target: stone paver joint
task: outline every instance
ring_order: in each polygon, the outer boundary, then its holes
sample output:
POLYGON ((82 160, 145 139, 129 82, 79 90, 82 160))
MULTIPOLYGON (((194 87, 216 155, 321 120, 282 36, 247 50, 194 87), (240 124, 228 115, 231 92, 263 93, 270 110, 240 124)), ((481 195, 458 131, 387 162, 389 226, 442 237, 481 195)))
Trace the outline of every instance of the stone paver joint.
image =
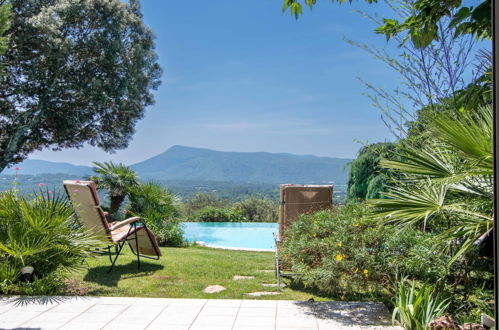
POLYGON ((320 302, 273 300, 176 299, 152 298, 99 297, 2 297, 0 301, 0 329, 36 328, 41 330, 50 329, 83 329, 87 330, 100 329, 118 329, 122 330, 133 329, 205 330, 270 329, 278 330, 293 329, 308 329, 321 330, 342 329, 346 330, 361 329, 369 330, 382 329, 401 330, 400 326, 392 326, 390 316, 385 306, 381 303, 363 302, 340 302, 328 301, 320 302))

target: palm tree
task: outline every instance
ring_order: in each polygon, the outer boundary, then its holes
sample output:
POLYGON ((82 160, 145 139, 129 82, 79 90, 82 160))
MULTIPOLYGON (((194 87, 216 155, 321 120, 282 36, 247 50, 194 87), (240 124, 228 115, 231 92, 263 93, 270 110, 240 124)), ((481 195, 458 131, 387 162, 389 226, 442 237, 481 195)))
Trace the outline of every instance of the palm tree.
POLYGON ((112 162, 102 162, 104 163, 94 162, 95 167, 94 171, 99 175, 95 176, 91 176, 90 179, 95 182, 98 189, 103 189, 109 191, 110 201, 110 208, 109 210, 111 215, 115 215, 126 197, 130 194, 131 190, 138 186, 139 182, 138 177, 135 171, 121 163, 115 164, 112 162))
POLYGON ((398 171, 402 176, 400 183, 384 194, 388 199, 370 200, 377 213, 400 225, 420 225, 423 230, 436 230, 440 232, 437 244, 448 248, 458 246, 451 261, 453 262, 474 244, 490 236, 493 223, 492 206, 493 194, 492 107, 486 106, 473 111, 444 112, 433 114, 429 129, 435 139, 420 150, 404 144, 401 149, 402 161, 381 161, 382 167, 398 171))

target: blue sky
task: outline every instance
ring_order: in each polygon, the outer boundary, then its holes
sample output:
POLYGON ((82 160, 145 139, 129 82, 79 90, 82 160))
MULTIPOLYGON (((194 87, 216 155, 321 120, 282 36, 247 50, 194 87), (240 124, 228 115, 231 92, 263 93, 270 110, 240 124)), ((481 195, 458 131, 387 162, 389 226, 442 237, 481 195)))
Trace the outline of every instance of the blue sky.
POLYGON ((164 70, 161 87, 155 92, 156 104, 148 108, 145 117, 136 127, 136 133, 128 148, 109 155, 91 146, 78 150, 65 150, 60 152, 44 151, 33 153, 30 158, 69 162, 77 164, 89 164, 93 161, 112 160, 130 164, 141 161, 164 151, 173 145, 183 145, 227 151, 264 151, 339 157, 354 157, 362 142, 374 142, 391 140, 392 136, 380 120, 380 115, 364 94, 365 89, 358 77, 380 86, 391 88, 401 82, 396 74, 365 52, 346 43, 343 37, 377 46, 387 45, 384 37, 373 33, 375 25, 354 11, 358 9, 387 16, 388 11, 380 5, 368 5, 361 1, 342 5, 322 1, 310 12, 307 8, 299 21, 281 12, 281 0, 236 1, 232 0, 198 1, 142 0, 142 7, 145 21, 155 32, 160 64, 164 70))

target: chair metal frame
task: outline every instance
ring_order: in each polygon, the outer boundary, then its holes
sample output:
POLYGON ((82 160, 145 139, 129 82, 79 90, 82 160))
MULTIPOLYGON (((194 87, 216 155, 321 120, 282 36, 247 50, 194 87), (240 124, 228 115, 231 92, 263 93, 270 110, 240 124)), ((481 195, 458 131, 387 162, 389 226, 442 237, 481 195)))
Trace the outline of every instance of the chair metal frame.
MULTIPOLYGON (((106 229, 108 233, 107 239, 113 243, 103 248, 108 251, 102 251, 98 248, 90 252, 99 255, 108 255, 111 265, 107 272, 110 273, 114 267, 117 260, 120 255, 125 244, 128 243, 130 249, 135 256, 137 256, 137 265, 140 270, 140 257, 153 260, 160 260, 160 253, 154 257, 146 255, 140 253, 138 231, 142 229, 146 231, 146 233, 150 239, 150 234, 146 224, 140 217, 133 217, 116 224, 117 225, 124 222, 130 222, 116 227, 115 229, 128 225, 129 227, 128 232, 123 237, 123 238, 117 241, 113 241, 112 234, 113 226, 110 225, 107 219, 104 219, 108 226, 106 229), (131 241, 135 240, 135 252, 130 241, 131 241), (113 246, 115 251, 114 252, 115 256, 113 259, 113 253, 110 251, 113 246)), ((67 189, 64 185, 69 200, 73 202, 67 189)), ((101 205, 94 199, 99 209, 101 205)), ((106 217, 104 212, 101 213, 106 217)))

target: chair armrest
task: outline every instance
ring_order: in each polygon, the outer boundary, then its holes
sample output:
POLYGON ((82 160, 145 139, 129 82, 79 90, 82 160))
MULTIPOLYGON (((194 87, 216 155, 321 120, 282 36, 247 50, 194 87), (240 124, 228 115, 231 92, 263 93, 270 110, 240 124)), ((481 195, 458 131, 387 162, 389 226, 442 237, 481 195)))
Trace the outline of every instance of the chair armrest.
POLYGON ((133 217, 117 223, 116 223, 111 226, 110 226, 109 230, 112 231, 127 225, 129 225, 135 222, 139 222, 141 218, 139 217, 133 217))

